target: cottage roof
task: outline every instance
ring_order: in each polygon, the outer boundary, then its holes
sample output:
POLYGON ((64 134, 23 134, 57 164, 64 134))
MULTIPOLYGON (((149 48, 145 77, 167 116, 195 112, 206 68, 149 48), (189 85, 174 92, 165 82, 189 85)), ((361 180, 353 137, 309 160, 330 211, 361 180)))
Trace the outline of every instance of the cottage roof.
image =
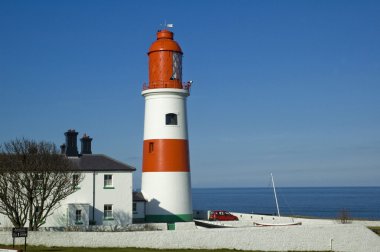
POLYGON ((76 168, 80 171, 117 171, 132 172, 136 170, 136 168, 118 161, 107 156, 102 154, 85 154, 78 157, 68 157, 70 161, 74 163, 76 168))

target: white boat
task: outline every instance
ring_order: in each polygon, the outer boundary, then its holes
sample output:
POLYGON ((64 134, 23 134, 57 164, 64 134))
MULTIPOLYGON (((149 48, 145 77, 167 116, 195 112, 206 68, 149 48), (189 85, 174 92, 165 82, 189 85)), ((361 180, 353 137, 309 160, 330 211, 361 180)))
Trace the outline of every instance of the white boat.
POLYGON ((253 224, 256 226, 260 227, 273 226, 289 226, 302 225, 302 222, 296 222, 280 223, 262 223, 254 222, 253 224))
MULTIPOLYGON (((274 226, 287 226, 302 225, 302 222, 294 222, 293 218, 292 221, 293 222, 288 222, 280 223, 282 222, 276 223, 263 223, 255 222, 253 223, 254 225, 259 227, 274 226)), ((278 217, 281 217, 278 203, 276 191, 273 176, 271 172, 272 188, 273 186, 273 188, 275 199, 277 211, 278 217)))
POLYGON ((232 225, 221 222, 210 221, 200 220, 194 220, 196 226, 198 226, 206 228, 235 228, 232 225))

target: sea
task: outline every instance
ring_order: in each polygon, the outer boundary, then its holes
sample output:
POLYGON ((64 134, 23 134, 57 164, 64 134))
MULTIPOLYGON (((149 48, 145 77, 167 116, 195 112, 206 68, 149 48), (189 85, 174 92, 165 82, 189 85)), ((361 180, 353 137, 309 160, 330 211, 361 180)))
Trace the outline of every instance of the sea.
MULTIPOLYGON (((339 218, 339 215, 344 211, 352 218, 357 219, 376 220, 380 220, 380 187, 288 187, 276 188, 279 208, 281 216, 305 216, 323 218, 339 218)), ((193 209, 198 210, 224 210, 232 212, 251 213, 262 214, 277 215, 277 211, 273 189, 270 187, 266 188, 192 188, 193 204, 193 209)))

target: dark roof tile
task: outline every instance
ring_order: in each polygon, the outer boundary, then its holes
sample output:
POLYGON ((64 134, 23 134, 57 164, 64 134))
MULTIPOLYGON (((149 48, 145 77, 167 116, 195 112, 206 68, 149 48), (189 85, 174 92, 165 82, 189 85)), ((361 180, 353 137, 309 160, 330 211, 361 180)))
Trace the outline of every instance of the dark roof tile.
POLYGON ((146 202, 148 200, 146 200, 141 192, 133 192, 133 201, 135 202, 142 201, 146 202))
POLYGON ((133 167, 113 159, 105 155, 101 154, 85 154, 87 155, 82 155, 79 157, 69 157, 69 160, 73 162, 79 171, 123 171, 132 172, 136 170, 137 169, 133 167))

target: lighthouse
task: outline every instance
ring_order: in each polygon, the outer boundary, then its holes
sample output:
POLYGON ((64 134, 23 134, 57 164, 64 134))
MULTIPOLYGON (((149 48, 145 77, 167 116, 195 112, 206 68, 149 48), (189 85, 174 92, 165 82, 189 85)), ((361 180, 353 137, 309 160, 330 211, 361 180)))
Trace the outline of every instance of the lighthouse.
POLYGON ((179 44, 175 41, 173 32, 166 30, 159 30, 157 34, 157 39, 153 42, 148 51, 149 63, 149 83, 144 85, 142 95, 145 99, 144 135, 142 169, 142 185, 141 190, 147 201, 145 217, 147 222, 175 222, 192 221, 192 210, 189 147, 187 123, 186 100, 189 95, 190 83, 182 83, 182 59, 183 53, 179 44))

